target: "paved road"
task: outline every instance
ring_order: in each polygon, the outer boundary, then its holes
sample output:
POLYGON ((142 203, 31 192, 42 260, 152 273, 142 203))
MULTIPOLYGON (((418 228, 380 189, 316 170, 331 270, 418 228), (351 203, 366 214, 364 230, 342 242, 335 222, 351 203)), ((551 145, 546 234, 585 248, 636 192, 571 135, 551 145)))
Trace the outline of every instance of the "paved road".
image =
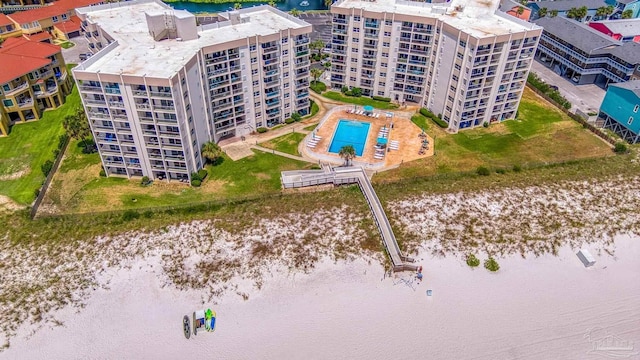
POLYGON ((568 79, 557 74, 552 70, 536 60, 533 60, 532 71, 536 73, 539 77, 549 84, 558 86, 561 94, 571 102, 572 106, 571 110, 575 112, 576 108, 586 113, 593 111, 597 112, 605 95, 606 91, 598 86, 593 84, 581 85, 576 85, 568 79))

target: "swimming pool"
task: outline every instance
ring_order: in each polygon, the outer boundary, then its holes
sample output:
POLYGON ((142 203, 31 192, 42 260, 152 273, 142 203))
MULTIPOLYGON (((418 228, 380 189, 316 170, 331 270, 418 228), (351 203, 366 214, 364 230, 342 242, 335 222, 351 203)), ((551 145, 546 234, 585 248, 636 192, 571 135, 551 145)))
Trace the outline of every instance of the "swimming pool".
POLYGON ((345 120, 341 119, 339 122, 334 134, 331 144, 328 151, 334 153, 339 153, 342 146, 351 145, 354 147, 357 156, 362 156, 366 142, 370 126, 370 123, 351 120, 345 120))

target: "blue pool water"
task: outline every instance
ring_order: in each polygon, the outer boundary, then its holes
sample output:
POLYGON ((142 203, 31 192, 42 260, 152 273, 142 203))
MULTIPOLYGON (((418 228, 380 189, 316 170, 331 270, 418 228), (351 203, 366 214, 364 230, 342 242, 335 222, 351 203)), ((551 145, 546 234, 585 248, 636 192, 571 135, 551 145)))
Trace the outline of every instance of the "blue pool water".
POLYGON ((357 156, 362 156, 370 127, 370 123, 348 120, 340 120, 334 134, 329 150, 329 152, 335 153, 339 153, 342 147, 348 145, 352 145, 355 149, 357 156))

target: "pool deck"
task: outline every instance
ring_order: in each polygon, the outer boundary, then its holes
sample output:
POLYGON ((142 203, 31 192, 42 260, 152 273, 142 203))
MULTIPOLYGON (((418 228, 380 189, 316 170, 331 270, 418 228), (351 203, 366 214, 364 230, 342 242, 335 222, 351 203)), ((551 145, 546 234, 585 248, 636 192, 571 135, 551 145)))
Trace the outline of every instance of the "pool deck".
POLYGON ((337 163, 342 161, 339 155, 328 151, 336 128, 340 120, 353 120, 372 123, 371 124, 362 156, 356 157, 354 161, 385 167, 401 164, 405 161, 410 161, 434 156, 433 139, 427 135, 429 147, 423 155, 419 154, 423 140, 420 136, 422 130, 411 122, 410 118, 396 111, 391 119, 386 117, 387 111, 374 110, 381 115, 378 119, 364 115, 349 114, 347 110, 353 107, 341 107, 330 110, 314 132, 322 138, 315 147, 311 149, 306 147, 306 142, 312 135, 308 136, 303 145, 306 154, 312 158, 314 153, 322 155, 323 159, 327 156, 335 158, 337 163), (380 160, 374 158, 377 139, 379 131, 384 127, 390 128, 392 122, 394 127, 390 130, 388 138, 390 142, 395 140, 399 142, 399 149, 388 151, 384 159, 380 160))

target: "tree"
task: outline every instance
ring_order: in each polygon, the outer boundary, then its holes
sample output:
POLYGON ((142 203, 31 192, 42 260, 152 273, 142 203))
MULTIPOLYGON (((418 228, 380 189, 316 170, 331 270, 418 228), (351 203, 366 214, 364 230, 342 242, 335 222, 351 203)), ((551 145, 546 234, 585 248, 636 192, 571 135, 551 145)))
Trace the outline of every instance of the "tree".
POLYGON ((242 8, 242 4, 240 3, 234 3, 234 10, 238 10, 242 8))
POLYGON ((575 19, 576 17, 576 15, 577 9, 574 7, 568 10, 566 14, 567 18, 570 18, 575 19))
POLYGON ((524 12, 524 7, 521 6, 520 5, 516 11, 517 15, 519 16, 523 14, 524 12))
POLYGON ((295 8, 294 8, 289 11, 290 15, 295 16, 293 17, 298 17, 300 15, 300 11, 295 8))
POLYGON ((81 107, 77 107, 73 114, 67 115, 63 120, 63 127, 69 136, 70 138, 74 138, 82 141, 86 153, 90 152, 86 138, 90 136, 91 133, 86 115, 84 111, 81 107))
POLYGON ((345 160, 345 164, 348 166, 350 164, 351 160, 355 158, 356 156, 355 148, 351 145, 346 145, 341 148, 339 152, 339 156, 345 160))
POLYGON ((311 68, 310 73, 314 79, 314 82, 317 82, 319 77, 324 73, 324 70, 320 68, 311 68))
POLYGON ((597 18, 603 18, 606 16, 607 8, 606 6, 598 7, 595 14, 597 18))
POLYGON ((330 8, 333 2, 333 0, 324 0, 324 5, 328 8, 330 8))
POLYGON ((272 0, 268 2, 268 5, 275 8, 276 6, 276 2, 272 0))
POLYGON ((622 12, 621 17, 623 19, 630 19, 632 17, 633 13, 633 11, 631 10, 626 10, 622 12))
POLYGON ((210 141, 203 144, 201 153, 203 157, 209 161, 211 163, 215 164, 222 156, 223 152, 222 149, 215 143, 210 141))
POLYGON ((320 58, 322 49, 325 47, 325 43, 321 39, 317 39, 309 44, 309 48, 313 50, 315 50, 314 49, 318 51, 317 56, 318 54, 318 58, 320 58))
POLYGON ((541 8, 540 8, 538 12, 538 16, 541 17, 541 18, 546 16, 548 12, 548 9, 545 7, 541 8))
POLYGON ((558 14, 558 10, 551 10, 550 13, 550 17, 552 17, 552 18, 557 16, 558 14))
POLYGON ((588 8, 585 6, 581 6, 583 7, 578 8, 576 13, 577 17, 576 19, 580 21, 584 20, 588 13, 588 8))
POLYGON ((614 6, 610 5, 609 4, 606 8, 606 12, 605 14, 607 18, 614 13, 615 9, 614 6))

